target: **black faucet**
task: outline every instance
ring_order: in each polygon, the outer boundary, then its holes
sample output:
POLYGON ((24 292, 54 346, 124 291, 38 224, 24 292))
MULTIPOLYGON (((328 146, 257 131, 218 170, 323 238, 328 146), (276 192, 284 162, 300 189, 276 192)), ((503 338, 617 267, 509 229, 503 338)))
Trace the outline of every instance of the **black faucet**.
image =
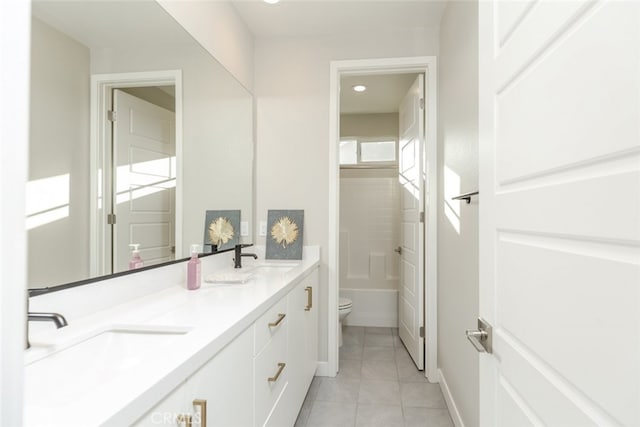
POLYGON ((29 297, 45 294, 51 292, 50 288, 40 288, 36 289, 27 289, 26 308, 26 312, 25 345, 25 349, 30 348, 29 335, 29 321, 48 321, 53 322, 58 329, 67 326, 68 324, 64 316, 60 314, 56 313, 30 312, 29 309, 29 297))
POLYGON ((241 258, 244 256, 250 256, 254 258, 254 259, 258 259, 257 255, 253 253, 244 253, 244 254, 241 252, 242 248, 252 246, 252 244, 236 244, 235 246, 234 267, 235 268, 240 268, 242 267, 241 262, 241 258))

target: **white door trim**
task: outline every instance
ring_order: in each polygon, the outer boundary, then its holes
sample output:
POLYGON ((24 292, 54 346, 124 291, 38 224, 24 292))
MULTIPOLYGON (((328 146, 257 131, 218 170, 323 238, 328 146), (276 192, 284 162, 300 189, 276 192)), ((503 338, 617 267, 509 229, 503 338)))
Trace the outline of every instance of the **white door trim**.
POLYGON ((335 61, 330 62, 329 159, 329 226, 328 255, 328 359, 326 376, 335 376, 338 369, 338 320, 339 276, 338 272, 339 254, 338 240, 339 232, 339 154, 338 146, 339 138, 339 83, 341 75, 358 74, 385 74, 401 72, 425 73, 427 78, 425 83, 426 93, 425 123, 426 157, 425 214, 426 218, 425 231, 425 280, 426 286, 425 293, 425 376, 432 382, 438 382, 437 361, 437 128, 437 65, 435 56, 335 61))
POLYGON ((30 53, 31 5, 28 0, 0 2, 0 62, 2 66, 0 73, 0 171, 0 190, 3 196, 0 205, 0 285, 0 394, 0 425, 23 425, 25 320, 26 312, 27 268, 27 236, 25 224, 25 188, 28 180, 30 53))
POLYGON ((183 133, 182 70, 167 70, 161 71, 108 74, 95 74, 91 76, 90 111, 90 205, 90 247, 89 251, 90 259, 90 277, 100 276, 106 273, 104 262, 103 249, 107 243, 104 228, 98 225, 107 223, 107 211, 99 208, 99 200, 102 194, 106 194, 107 184, 102 178, 101 172, 105 166, 105 162, 107 145, 105 141, 108 136, 107 101, 110 97, 109 93, 112 88, 152 86, 157 85, 175 85, 176 176, 175 199, 175 245, 176 249, 175 258, 182 258, 182 201, 183 195, 182 182, 183 133))

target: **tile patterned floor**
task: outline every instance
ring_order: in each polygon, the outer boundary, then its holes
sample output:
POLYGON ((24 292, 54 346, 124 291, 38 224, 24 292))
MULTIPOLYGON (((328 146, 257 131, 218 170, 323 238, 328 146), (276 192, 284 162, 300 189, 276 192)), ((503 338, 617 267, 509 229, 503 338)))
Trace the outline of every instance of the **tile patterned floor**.
POLYGON ((397 335, 397 329, 345 326, 343 330, 343 345, 340 349, 340 371, 335 378, 323 377, 316 377, 311 385, 295 425, 297 427, 412 427, 416 426, 439 427, 454 427, 438 384, 429 383, 422 372, 417 370, 406 350, 397 335))

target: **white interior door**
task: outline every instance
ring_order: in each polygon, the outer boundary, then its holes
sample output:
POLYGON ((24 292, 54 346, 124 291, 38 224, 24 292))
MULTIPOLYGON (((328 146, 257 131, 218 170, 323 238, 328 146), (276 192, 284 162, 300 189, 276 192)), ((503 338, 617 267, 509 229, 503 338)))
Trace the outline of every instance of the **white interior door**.
POLYGON ((114 108, 116 112, 116 119, 114 123, 114 157, 115 161, 114 182, 114 211, 116 215, 116 224, 114 228, 114 255, 115 271, 127 270, 130 257, 129 243, 140 243, 140 253, 145 265, 150 265, 174 259, 175 231, 175 187, 176 181, 175 158, 175 114, 172 112, 119 90, 114 90, 114 108))
POLYGON ((625 1, 489 1, 480 3, 480 314, 493 325, 493 354, 480 355, 480 418, 484 426, 601 426, 640 426, 640 3, 625 1))
POLYGON ((399 180, 401 187, 401 247, 399 303, 399 335, 418 368, 424 370, 424 337, 421 337, 420 329, 424 326, 424 227, 420 220, 420 215, 424 205, 423 153, 424 149, 424 116, 421 104, 424 98, 424 75, 419 75, 401 103, 399 111, 399 180))

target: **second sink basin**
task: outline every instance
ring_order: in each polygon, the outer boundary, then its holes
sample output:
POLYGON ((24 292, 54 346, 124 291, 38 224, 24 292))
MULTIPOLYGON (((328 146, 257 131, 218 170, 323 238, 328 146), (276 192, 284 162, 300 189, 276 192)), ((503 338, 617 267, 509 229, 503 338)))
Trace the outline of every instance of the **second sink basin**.
POLYGON ((267 263, 263 264, 260 264, 252 267, 248 267, 247 270, 252 272, 255 274, 272 274, 270 273, 282 274, 287 272, 296 267, 299 264, 291 263, 267 263))
POLYGON ((85 339, 28 364, 25 368, 25 387, 28 400, 32 402, 39 401, 46 401, 47 406, 66 403, 88 391, 97 384, 102 384, 126 372, 131 373, 131 368, 157 356, 162 349, 175 343, 192 329, 188 327, 133 325, 118 325, 99 330, 85 339))
POLYGON ((272 262, 250 265, 245 265, 244 267, 237 269, 232 268, 207 275, 204 279, 205 282, 217 284, 240 284, 251 283, 250 280, 255 276, 264 276, 274 274, 283 274, 298 266, 296 263, 282 263, 272 262))

